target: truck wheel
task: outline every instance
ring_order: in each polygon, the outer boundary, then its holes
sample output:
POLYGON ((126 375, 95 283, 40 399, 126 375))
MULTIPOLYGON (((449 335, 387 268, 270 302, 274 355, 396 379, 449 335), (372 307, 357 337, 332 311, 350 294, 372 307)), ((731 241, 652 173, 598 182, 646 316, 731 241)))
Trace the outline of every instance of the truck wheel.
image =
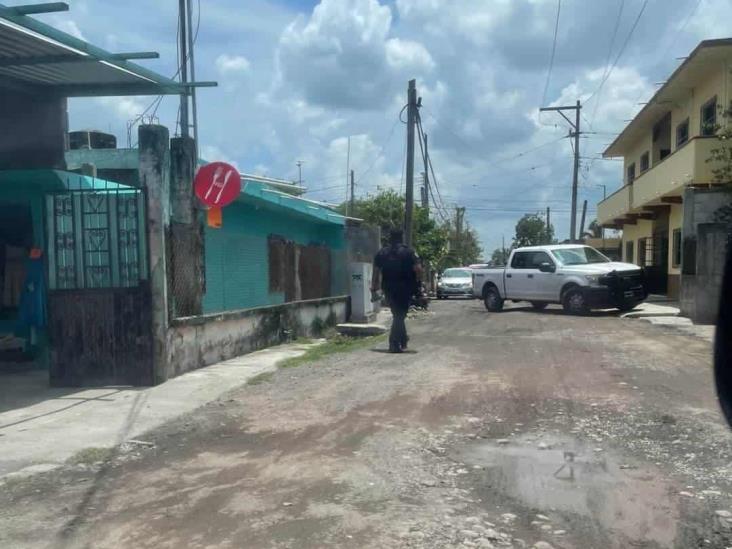
POLYGON ((531 302, 532 307, 537 310, 542 310, 546 308, 548 304, 549 303, 543 302, 531 302))
POLYGON ((487 310, 494 312, 500 312, 503 308, 504 301, 501 297, 499 291, 494 287, 490 287, 485 291, 484 298, 484 304, 487 310))
POLYGON ((571 314, 580 315, 584 315, 589 312, 589 308, 587 304, 587 301, 583 292, 580 288, 571 288, 566 291, 563 297, 562 303, 565 311, 571 314))
POLYGON ((628 302, 621 302, 617 308, 622 312, 627 312, 632 310, 637 307, 638 303, 639 302, 632 301, 628 302))

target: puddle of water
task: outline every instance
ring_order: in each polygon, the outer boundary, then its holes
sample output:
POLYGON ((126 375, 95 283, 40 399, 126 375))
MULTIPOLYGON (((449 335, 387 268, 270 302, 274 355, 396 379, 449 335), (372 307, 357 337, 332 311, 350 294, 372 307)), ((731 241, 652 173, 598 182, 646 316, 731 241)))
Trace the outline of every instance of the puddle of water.
POLYGON ((517 438, 504 445, 483 441, 470 444, 461 451, 460 459, 466 463, 484 467, 487 476, 485 490, 501 492, 536 508, 568 512, 587 517, 600 526, 632 540, 654 542, 664 547, 672 545, 675 538, 679 513, 676 502, 670 499, 670 485, 655 471, 647 468, 629 469, 617 457, 605 452, 597 452, 574 438, 552 439, 550 448, 540 450, 536 443, 517 438))

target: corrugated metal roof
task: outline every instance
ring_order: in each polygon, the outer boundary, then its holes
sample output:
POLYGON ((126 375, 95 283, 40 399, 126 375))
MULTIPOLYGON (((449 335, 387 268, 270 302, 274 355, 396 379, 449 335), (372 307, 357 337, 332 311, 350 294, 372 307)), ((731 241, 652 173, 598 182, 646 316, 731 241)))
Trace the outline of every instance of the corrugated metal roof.
MULTIPOLYGON (((23 89, 27 88, 48 90, 63 96, 148 95, 181 94, 185 89, 180 83, 125 60, 114 54, 101 49, 28 16, 19 14, 12 8, 0 4, 0 87, 23 89)), ((215 83, 199 83, 198 85, 215 85, 215 83)))

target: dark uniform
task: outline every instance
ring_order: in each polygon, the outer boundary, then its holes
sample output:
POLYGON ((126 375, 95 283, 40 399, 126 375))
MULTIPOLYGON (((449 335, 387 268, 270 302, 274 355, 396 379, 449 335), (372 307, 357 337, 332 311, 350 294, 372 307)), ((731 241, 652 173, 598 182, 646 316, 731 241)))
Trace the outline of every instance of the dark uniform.
POLYGON ((417 278, 415 270, 418 258, 415 252, 410 248, 402 244, 392 244, 381 249, 377 254, 373 264, 380 269, 382 276, 382 288, 389 304, 393 316, 393 320, 389 340, 390 350, 396 352, 406 349, 408 339, 405 322, 411 299, 417 289, 417 278))

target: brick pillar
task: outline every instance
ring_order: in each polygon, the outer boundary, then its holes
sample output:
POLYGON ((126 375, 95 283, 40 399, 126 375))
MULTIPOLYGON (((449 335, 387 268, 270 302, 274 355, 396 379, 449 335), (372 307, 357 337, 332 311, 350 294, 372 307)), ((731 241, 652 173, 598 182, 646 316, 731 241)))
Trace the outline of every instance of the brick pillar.
POLYGON ((167 127, 156 125, 141 125, 138 130, 139 166, 139 179, 141 187, 147 191, 147 228, 151 293, 154 378, 156 384, 165 381, 169 376, 167 352, 167 340, 169 323, 168 306, 168 290, 166 256, 166 241, 169 232, 170 208, 169 168, 170 164, 169 147, 169 133, 167 127))

